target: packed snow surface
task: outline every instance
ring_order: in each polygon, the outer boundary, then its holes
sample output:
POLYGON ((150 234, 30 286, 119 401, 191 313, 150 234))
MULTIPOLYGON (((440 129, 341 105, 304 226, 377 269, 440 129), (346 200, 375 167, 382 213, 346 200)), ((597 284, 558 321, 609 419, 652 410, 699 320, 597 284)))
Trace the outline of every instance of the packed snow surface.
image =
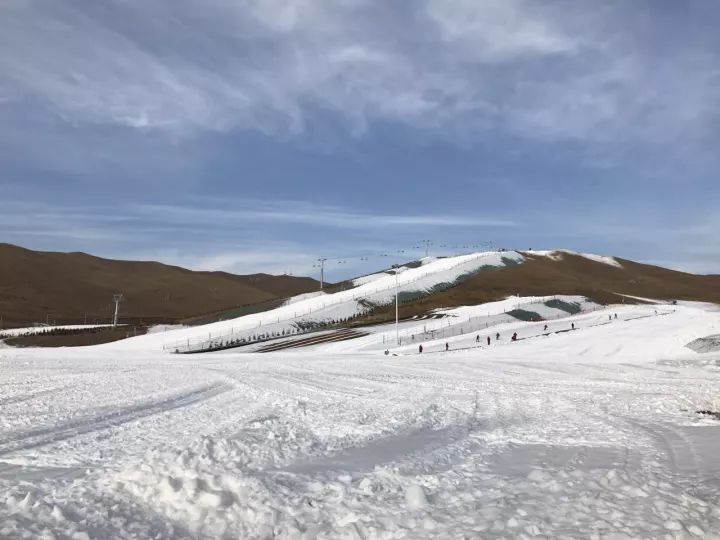
MULTIPOLYGON (((0 349, 0 538, 106 539, 237 538, 337 539, 342 538, 717 538, 720 533, 720 422, 696 411, 720 408, 720 353, 697 354, 684 346, 695 339, 720 333, 720 313, 698 305, 585 307, 585 311, 544 322, 500 321, 480 337, 492 336, 491 345, 476 344, 477 335, 458 334, 446 353, 443 338, 427 341, 428 354, 403 343, 387 355, 376 345, 388 327, 354 342, 265 354, 228 352, 200 355, 167 355, 152 348, 0 349), (515 331, 522 341, 509 341, 515 331)), ((479 307, 450 310, 457 319, 495 315, 500 309, 479 307)))

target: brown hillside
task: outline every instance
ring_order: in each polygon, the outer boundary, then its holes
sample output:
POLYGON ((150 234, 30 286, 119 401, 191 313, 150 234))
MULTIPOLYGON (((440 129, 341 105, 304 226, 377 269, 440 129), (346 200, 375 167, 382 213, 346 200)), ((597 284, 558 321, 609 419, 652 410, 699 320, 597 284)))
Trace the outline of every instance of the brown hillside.
POLYGON ((5 327, 18 326, 49 320, 65 324, 99 321, 107 322, 111 314, 113 293, 122 293, 124 297, 120 312, 122 321, 171 322, 199 315, 286 297, 315 290, 319 287, 319 283, 310 278, 261 274, 241 276, 222 272, 198 272, 154 262, 123 261, 104 259, 81 253, 36 252, 8 244, 0 244, 0 316, 5 327))
MULTIPOLYGON (((527 252, 525 263, 499 270, 479 273, 450 289, 400 306, 400 317, 407 317, 428 312, 440 308, 476 304, 503 299, 511 295, 548 295, 561 294, 586 296, 600 303, 634 302, 615 293, 651 298, 704 301, 720 303, 720 275, 695 275, 620 259, 621 268, 594 261, 578 255, 564 254, 557 260, 527 252)), ((378 310, 364 321, 379 321, 394 318, 394 309, 389 307, 378 310)))

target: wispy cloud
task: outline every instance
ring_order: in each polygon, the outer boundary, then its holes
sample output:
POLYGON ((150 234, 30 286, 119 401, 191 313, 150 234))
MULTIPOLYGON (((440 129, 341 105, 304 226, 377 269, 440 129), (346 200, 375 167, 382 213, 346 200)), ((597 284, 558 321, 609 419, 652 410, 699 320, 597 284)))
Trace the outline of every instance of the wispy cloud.
POLYGON ((391 215, 355 212, 346 208, 318 205, 302 201, 279 201, 273 202, 254 200, 234 200, 231 209, 223 207, 199 208, 192 206, 162 205, 138 205, 132 210, 147 219, 153 217, 167 223, 190 225, 207 224, 218 226, 245 223, 273 223, 290 224, 295 223, 316 226, 369 230, 394 226, 420 228, 433 226, 438 227, 512 227, 517 225, 515 221, 499 218, 487 218, 471 216, 422 214, 414 215, 391 215))
POLYGON ((314 267, 317 257, 301 245, 288 242, 275 242, 263 246, 251 243, 239 243, 232 246, 215 246, 200 253, 180 248, 170 248, 146 250, 135 250, 124 253, 123 258, 134 260, 159 260, 167 264, 203 271, 222 271, 240 274, 263 273, 275 274, 312 275, 316 274, 314 267))
POLYGON ((200 229, 209 234, 231 235, 239 227, 270 225, 298 225, 342 229, 354 229, 370 231, 382 230, 390 237, 394 236, 391 227, 422 231, 429 227, 515 227, 517 223, 510 220, 457 215, 388 215, 356 212, 345 208, 317 205, 303 201, 283 201, 273 202, 239 199, 231 201, 232 208, 228 208, 228 201, 206 207, 152 204, 133 204, 113 206, 53 206, 34 203, 6 201, 0 202, 0 223, 7 235, 11 233, 38 236, 67 236, 73 238, 107 238, 146 233, 168 233, 200 229))
POLYGON ((356 134, 373 122, 392 120, 426 128, 475 129, 501 128, 530 138, 675 139, 673 128, 682 122, 685 133, 711 130, 711 116, 719 111, 717 55, 691 41, 682 49, 667 46, 660 65, 646 43, 659 38, 626 11, 642 12, 643 8, 619 4, 536 2, 525 0, 429 0, 402 4, 356 0, 347 2, 198 0, 146 2, 47 2, 11 0, 0 5, 0 87, 5 105, 27 99, 47 107, 67 123, 110 124, 141 131, 158 130, 173 134, 238 128, 282 135, 305 132, 315 110, 328 110, 344 119, 356 134))
POLYGON ((0 5, 0 220, 3 239, 45 248, 94 250, 110 255, 171 248, 179 259, 195 252, 198 264, 233 265, 236 249, 263 254, 262 242, 303 256, 302 241, 312 241, 317 252, 330 242, 390 244, 433 233, 439 237, 487 236, 522 245, 552 235, 552 245, 631 256, 712 261, 701 250, 718 251, 714 220, 701 218, 717 208, 720 128, 720 6, 713 2, 698 3, 501 0, 420 0, 412 3, 363 0, 128 0, 49 2, 42 0, 4 0, 0 5), (679 221, 668 227, 652 213, 679 221), (259 245, 237 242, 238 237, 258 239, 259 245), (228 198, 202 199, 209 194, 226 193, 228 198), (280 199, 312 199, 313 203, 280 199))

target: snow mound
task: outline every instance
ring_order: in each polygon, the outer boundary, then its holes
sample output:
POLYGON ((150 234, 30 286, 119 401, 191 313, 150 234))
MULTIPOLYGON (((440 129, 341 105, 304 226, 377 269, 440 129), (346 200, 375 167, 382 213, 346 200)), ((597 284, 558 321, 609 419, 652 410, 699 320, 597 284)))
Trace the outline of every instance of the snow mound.
POLYGON ((686 345, 688 348, 698 353, 707 353, 720 351, 720 334, 718 334, 696 339, 686 345))

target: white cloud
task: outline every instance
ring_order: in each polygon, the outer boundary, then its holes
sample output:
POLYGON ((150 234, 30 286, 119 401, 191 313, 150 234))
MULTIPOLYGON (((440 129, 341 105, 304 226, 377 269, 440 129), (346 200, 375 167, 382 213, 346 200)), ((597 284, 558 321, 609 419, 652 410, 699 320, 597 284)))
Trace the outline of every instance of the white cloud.
POLYGON ((276 274, 310 275, 314 273, 313 266, 317 257, 304 251, 300 245, 279 242, 264 246, 260 246, 252 244, 240 244, 234 245, 232 250, 217 246, 207 249, 203 253, 198 254, 191 250, 173 248, 133 251, 122 254, 124 259, 133 260, 159 260, 164 263, 194 270, 209 271, 222 271, 240 274, 267 273, 276 274))
POLYGON ((466 57, 473 57, 482 61, 501 61, 518 56, 555 54, 572 52, 579 43, 563 29, 558 20, 547 14, 538 13, 538 3, 528 2, 521 0, 500 0, 488 1, 466 0, 428 0, 427 6, 428 13, 441 29, 443 41, 460 44, 466 57))
POLYGON ((665 50, 661 66, 643 39, 655 39, 638 31, 624 11, 645 9, 627 4, 536 2, 525 0, 428 0, 403 4, 355 0, 332 1, 286 0, 179 0, 52 3, 14 0, 0 6, 0 106, 29 99, 50 106, 58 116, 73 124, 96 123, 178 134, 239 128, 283 135, 304 133, 314 110, 326 110, 345 120, 354 133, 362 133, 372 122, 390 120, 451 133, 495 127, 533 138, 577 138, 610 141, 621 139, 675 139, 672 129, 684 124, 685 131, 707 131, 720 106, 717 93, 718 57, 701 46, 665 50))

